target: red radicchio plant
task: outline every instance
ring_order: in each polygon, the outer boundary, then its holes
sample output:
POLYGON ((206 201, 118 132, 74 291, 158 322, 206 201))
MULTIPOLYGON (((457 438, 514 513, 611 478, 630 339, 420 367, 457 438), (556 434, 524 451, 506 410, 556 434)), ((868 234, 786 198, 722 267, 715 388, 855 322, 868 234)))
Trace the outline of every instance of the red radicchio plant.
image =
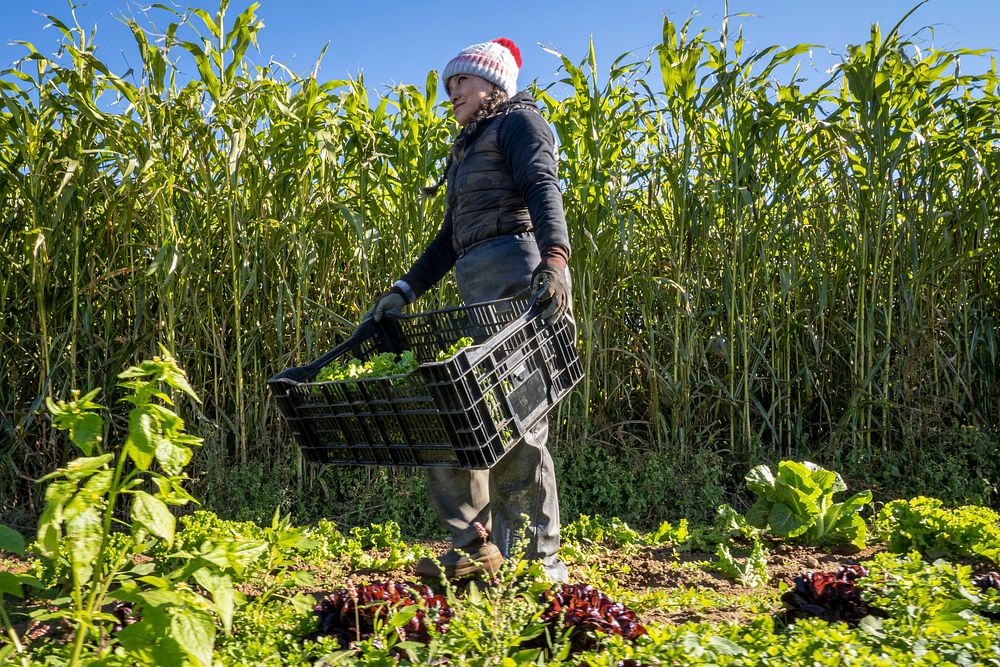
POLYGON ((855 583, 857 579, 868 575, 867 569, 860 565, 845 565, 836 572, 808 572, 795 578, 795 587, 782 595, 781 599, 785 607, 784 611, 777 616, 787 624, 803 618, 817 617, 829 622, 843 621, 853 628, 867 615, 885 616, 885 611, 869 605, 861 598, 861 590, 855 583))
MULTIPOLYGON (((341 647, 346 649, 353 641, 369 639, 374 635, 376 626, 387 621, 395 608, 416 605, 420 608, 407 623, 397 630, 403 639, 427 644, 431 640, 428 628, 429 612, 437 634, 444 633, 454 613, 443 596, 434 593, 428 585, 413 583, 378 582, 358 587, 350 580, 345 588, 339 589, 321 599, 314 608, 319 618, 319 627, 312 636, 329 635, 336 637, 341 647)), ((555 632, 561 616, 564 628, 571 628, 570 640, 573 652, 593 649, 597 643, 595 631, 620 635, 630 640, 647 633, 633 611, 590 586, 583 584, 562 584, 546 591, 540 601, 548 604, 540 619, 555 632)), ((525 647, 547 647, 546 638, 542 636, 526 642, 525 647)))
MULTIPOLYGON (((571 628, 570 639, 573 652, 594 649, 597 643, 596 630, 608 634, 615 634, 631 640, 648 633, 634 612, 621 603, 616 602, 600 591, 586 584, 562 584, 543 593, 543 601, 548 601, 548 606, 541 616, 541 621, 548 624, 554 631, 561 614, 564 614, 564 627, 571 628)), ((545 641, 543 636, 534 641, 540 645, 545 641)))
POLYGON ((427 644, 430 640, 427 623, 429 618, 438 633, 443 633, 454 614, 444 597, 434 593, 427 585, 415 583, 376 582, 358 587, 351 581, 346 588, 339 589, 321 599, 314 608, 319 617, 319 627, 315 635, 331 635, 337 638, 342 648, 347 648, 352 641, 368 639, 373 635, 377 624, 386 622, 397 608, 418 605, 419 609, 407 623, 398 629, 402 639, 427 644))
MULTIPOLYGON (((973 584, 979 588, 985 594, 987 590, 991 589, 1000 591, 1000 572, 993 571, 978 576, 973 579, 973 584)), ((1000 620, 1000 603, 985 603, 983 607, 978 610, 982 615, 993 620, 1000 620)))

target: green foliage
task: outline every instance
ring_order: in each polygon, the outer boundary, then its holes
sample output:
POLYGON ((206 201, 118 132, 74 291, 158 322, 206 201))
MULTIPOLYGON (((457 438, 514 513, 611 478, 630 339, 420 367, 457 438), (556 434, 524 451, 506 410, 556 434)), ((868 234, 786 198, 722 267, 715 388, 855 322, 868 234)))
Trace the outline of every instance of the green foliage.
POLYGON ((927 563, 917 551, 902 555, 885 553, 876 555, 867 565, 870 576, 858 580, 870 603, 888 612, 890 616, 911 627, 916 635, 925 633, 941 636, 962 628, 982 618, 976 612, 984 600, 974 593, 977 589, 971 584, 972 568, 966 565, 948 563, 943 560, 927 563))
POLYGON ((868 457, 853 460, 845 456, 840 469, 846 479, 864 480, 878 490, 877 494, 894 498, 935 497, 950 505, 980 505, 1000 509, 1000 423, 991 429, 957 425, 942 424, 926 429, 921 435, 921 447, 880 453, 876 464, 868 457))
POLYGON ((605 544, 610 547, 617 549, 643 545, 645 542, 640 533, 631 528, 624 522, 617 518, 608 519, 600 516, 592 517, 588 515, 580 515, 577 519, 561 528, 561 537, 566 543, 580 542, 594 544, 605 544))
MULTIPOLYGON (((144 620, 116 634, 94 655, 101 665, 197 664, 211 656, 214 665, 360 664, 364 665, 485 664, 617 665, 629 660, 642 664, 739 665, 884 665, 993 664, 1000 661, 999 625, 982 614, 997 611, 1000 599, 995 591, 981 591, 971 584, 971 566, 925 562, 917 552, 906 555, 882 554, 865 563, 870 575, 858 581, 867 602, 889 612, 888 618, 866 618, 857 629, 816 620, 800 621, 789 627, 777 627, 770 618, 781 590, 767 590, 750 598, 700 588, 630 591, 617 580, 623 571, 602 552, 597 559, 584 554, 573 570, 617 600, 648 612, 740 609, 754 618, 746 623, 687 622, 681 625, 646 624, 649 635, 631 643, 598 634, 598 648, 582 654, 570 654, 565 637, 546 637, 543 650, 534 643, 542 639, 540 593, 549 586, 539 565, 512 558, 489 585, 441 589, 456 614, 445 634, 433 635, 428 646, 405 641, 399 632, 414 609, 394 609, 371 638, 342 651, 330 638, 305 639, 316 627, 312 596, 287 588, 272 594, 264 593, 233 605, 231 634, 219 632, 222 616, 209 578, 195 578, 214 597, 210 599, 170 572, 170 561, 189 559, 152 549, 152 571, 114 590, 114 598, 133 601, 144 610, 144 620)), ((271 545, 246 559, 241 576, 263 587, 293 560, 325 565, 353 558, 352 554, 402 549, 398 525, 379 525, 343 532, 328 520, 300 529, 277 512, 269 525, 224 520, 201 510, 182 518, 174 539, 174 549, 198 548, 199 543, 229 544, 262 542, 272 545, 278 556, 268 556, 271 545), (268 572, 262 563, 269 560, 276 568, 268 572)), ((588 517, 572 524, 575 543, 636 548, 638 543, 654 544, 656 532, 639 533, 620 520, 588 517)), ((749 587, 767 577, 760 541, 744 561, 721 542, 716 566, 749 587)), ((33 664, 66 664, 72 659, 72 643, 42 641, 31 644, 22 655, 33 664)), ((738 516, 731 508, 719 507, 717 522, 710 527, 695 526, 690 533, 742 534, 738 516)), ((237 573, 237 559, 230 559, 225 573, 237 573)), ((116 549, 127 549, 126 532, 116 549)), ((699 568, 706 564, 688 563, 686 567, 699 568)), ((12 643, 7 655, 17 655, 12 643)))
MULTIPOLYGON (((600 58, 599 44, 551 57, 566 83, 535 91, 558 138, 560 174, 573 250, 574 306, 587 376, 552 424, 568 516, 596 512, 645 526, 667 515, 707 520, 718 503, 734 501, 746 463, 823 455, 845 478, 909 495, 931 491, 965 503, 996 504, 996 404, 1000 385, 997 258, 998 164, 994 149, 998 96, 995 71, 971 71, 962 50, 940 49, 897 31, 878 31, 846 51, 828 80, 807 89, 792 73, 806 46, 747 50, 739 38, 668 21, 654 30, 654 50, 600 58), (967 446, 968 457, 933 455, 967 446)), ((67 16, 46 17, 58 44, 24 46, 24 61, 2 73, 0 214, 11 231, 1 237, 0 376, 5 377, 0 458, 19 465, 0 465, 0 504, 34 518, 29 482, 65 461, 63 444, 35 412, 46 396, 64 396, 85 377, 91 386, 112 387, 116 373, 162 341, 181 361, 207 405, 189 422, 193 433, 212 440, 213 457, 199 456, 188 472, 220 489, 198 495, 225 513, 227 471, 263 469, 294 454, 261 378, 317 357, 346 335, 387 278, 403 272, 438 228, 446 198, 422 198, 419 189, 439 176, 455 132, 436 75, 372 98, 363 77, 343 82, 248 60, 248 49, 267 35, 253 2, 243 11, 178 12, 161 3, 150 9, 148 25, 124 19, 135 40, 132 78, 100 61, 100 37, 67 16)), ((299 497, 321 507, 343 507, 342 498, 309 484, 311 473, 289 466, 299 497)), ((450 278, 420 301, 428 309, 458 301, 450 278)), ((126 428, 118 413, 106 425, 108 439, 126 428)), ((248 516, 265 521, 276 503, 263 503, 248 516)), ((381 501, 366 496, 361 516, 383 509, 381 501)))
MULTIPOLYGON (((732 463, 709 447, 688 454, 689 465, 678 466, 677 461, 681 454, 673 449, 653 453, 640 446, 616 447, 600 442, 569 440, 552 447, 560 486, 560 505, 565 516, 574 517, 582 514, 616 516, 634 526, 657 527, 664 517, 684 517, 693 522, 711 521, 716 507, 726 500, 726 480, 735 469, 732 463)), ((577 420, 569 419, 564 427, 572 429, 577 420)))
POLYGON ((717 544, 716 551, 717 560, 711 563, 711 567, 725 574, 738 583, 749 588, 754 588, 765 585, 768 581, 767 562, 766 564, 767 554, 762 541, 756 539, 750 552, 742 563, 732 555, 728 546, 722 543, 717 544))
POLYGON ((265 600, 255 599, 240 608, 234 621, 235 627, 232 635, 218 638, 214 659, 223 665, 237 667, 254 664, 270 666, 316 664, 319 659, 337 649, 336 641, 329 637, 320 637, 316 641, 304 640, 303 636, 316 629, 316 616, 312 609, 315 602, 313 596, 303 595, 301 597, 283 600, 273 598, 265 600))
POLYGON ((130 405, 128 436, 119 449, 104 450, 101 406, 92 401, 98 392, 74 393, 71 401, 47 401, 56 429, 68 432, 71 441, 84 455, 40 479, 49 483, 33 549, 39 557, 40 578, 34 584, 68 590, 69 597, 59 599, 53 608, 33 615, 39 621, 60 621, 71 626, 69 665, 77 665, 84 659, 84 647, 106 642, 107 629, 117 620, 103 610, 108 601, 115 599, 134 603, 140 620, 118 634, 117 641, 144 664, 210 664, 217 616, 228 633, 235 604, 231 580, 225 571, 234 565, 228 553, 171 554, 182 562, 180 567, 157 570, 153 562, 136 563, 135 556, 175 547, 175 519, 169 508, 194 500, 184 489, 185 468, 199 439, 185 433, 184 422, 172 409, 171 390, 198 400, 174 358, 165 353, 120 373, 122 387, 131 391, 122 400, 130 405), (130 530, 126 533, 111 531, 118 499, 131 499, 127 521, 117 520, 130 530), (212 597, 202 596, 190 587, 195 580, 212 597))
POLYGON ((562 550, 563 556, 575 560, 586 560, 588 553, 597 551, 620 550, 626 552, 633 552, 642 547, 671 545, 685 548, 691 539, 686 518, 675 524, 665 520, 654 530, 647 532, 637 531, 616 517, 610 519, 600 516, 581 515, 572 522, 561 527, 562 550))
POLYGON ((368 528, 354 527, 350 530, 350 538, 344 541, 342 548, 342 555, 348 558, 352 568, 361 568, 377 570, 391 570, 410 565, 425 553, 421 550, 414 550, 402 539, 399 526, 394 522, 390 521, 382 524, 371 524, 368 528))
POLYGON ((402 376, 410 375, 419 365, 412 351, 407 350, 398 355, 388 352, 374 355, 363 361, 355 358, 349 359, 346 364, 338 360, 332 362, 319 371, 316 378, 319 382, 402 376))
POLYGON ((472 338, 468 337, 462 337, 452 345, 448 346, 445 350, 439 351, 436 357, 436 361, 439 362, 446 361, 455 355, 459 351, 465 348, 472 346, 474 342, 472 338))
POLYGON ((875 530, 880 537, 887 541, 889 549, 896 553, 905 553, 915 549, 929 558, 952 557, 983 558, 1000 565, 1000 514, 988 508, 973 505, 950 508, 945 507, 941 500, 927 497, 918 497, 908 500, 896 500, 886 504, 878 513, 875 523, 875 530))
POLYGON ((700 525, 696 527, 677 544, 680 549, 687 550, 711 551, 714 547, 728 543, 734 536, 756 543, 760 541, 762 531, 750 524, 746 518, 741 515, 729 505, 724 503, 717 508, 715 520, 709 525, 700 525))
POLYGON ((860 549, 864 547, 867 535, 867 525, 858 512, 873 499, 871 491, 858 492, 840 503, 833 500, 834 494, 848 489, 839 474, 809 462, 781 461, 778 465, 778 473, 774 476, 766 465, 760 465, 752 469, 746 478, 748 488, 757 496, 757 500, 746 516, 751 525, 762 529, 766 528, 780 538, 795 538, 807 544, 817 544, 843 542, 852 544, 860 549))
POLYGON ((7 526, 0 524, 0 552, 8 552, 16 554, 23 555, 25 550, 25 539, 19 532, 7 526))
MULTIPOLYGON (((542 649, 525 647, 526 642, 544 634, 544 626, 538 621, 545 607, 540 601, 542 592, 552 586, 545 576, 539 563, 529 564, 521 559, 501 569, 497 585, 481 588, 473 586, 462 598, 450 592, 449 599, 456 616, 449 624, 448 632, 432 641, 425 655, 418 655, 417 664, 460 661, 464 656, 473 656, 483 664, 507 662, 511 664, 536 664, 543 655, 542 649)), ((563 647, 560 637, 551 637, 549 641, 556 656, 563 647)))

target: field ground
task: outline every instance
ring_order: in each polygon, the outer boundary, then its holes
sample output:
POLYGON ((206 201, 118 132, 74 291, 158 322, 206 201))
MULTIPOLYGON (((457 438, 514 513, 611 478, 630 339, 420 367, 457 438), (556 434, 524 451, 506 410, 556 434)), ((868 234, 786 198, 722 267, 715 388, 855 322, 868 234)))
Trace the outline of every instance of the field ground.
MULTIPOLYGON (((631 542, 619 534, 605 541, 569 540, 564 549, 572 584, 588 584, 631 609, 649 634, 633 643, 606 639, 595 650, 563 656, 572 664, 676 664, 676 655, 688 655, 683 664, 755 664, 788 642, 787 665, 814 654, 813 664, 1000 664, 999 620, 982 617, 973 605, 957 606, 955 591, 967 596, 970 578, 997 568, 987 559, 957 558, 932 562, 915 554, 891 554, 884 542, 866 547, 815 547, 768 540, 765 552, 767 583, 756 587, 741 585, 714 566, 719 556, 709 552, 631 542), (866 564, 880 584, 863 592, 866 601, 877 601, 889 611, 885 636, 861 623, 861 629, 811 619, 786 629, 776 616, 783 609, 782 594, 795 587, 796 578, 810 571, 835 572, 844 565, 866 564), (809 633, 820 645, 794 648, 809 633), (903 633, 893 638, 892 624, 899 619, 903 633), (846 655, 838 657, 836 642, 844 644, 846 655), (902 609, 910 618, 896 618, 902 609)), ((381 664, 407 658, 406 651, 386 655, 377 637, 361 640, 356 653, 341 651, 332 637, 316 639, 317 615, 310 607, 332 595, 378 582, 414 582, 413 563, 423 554, 443 554, 449 546, 444 540, 405 542, 398 537, 398 527, 373 525, 368 529, 356 529, 334 549, 271 551, 267 563, 235 586, 245 599, 235 612, 232 636, 217 635, 215 665, 243 664, 241 656, 262 664, 381 664)), ((517 600, 548 585, 517 580, 507 566, 493 582, 447 587, 425 580, 435 591, 443 593, 457 613, 451 623, 467 634, 476 623, 461 618, 479 614, 516 617, 524 611, 517 600)), ((519 653, 518 642, 529 645, 523 638, 504 637, 501 626, 494 626, 497 636, 486 640, 490 623, 475 642, 481 655, 456 653, 453 646, 442 654, 448 664, 508 664, 503 657, 559 662, 535 649, 519 653)), ((248 528, 249 523, 227 522, 205 515, 187 527, 195 538, 213 527, 225 533, 248 528)), ((24 557, 0 556, 0 572, 39 573, 24 557)), ((59 665, 59 630, 37 646, 59 665)), ((739 562, 751 552, 746 541, 735 538, 727 542, 739 562)), ((429 654, 410 654, 412 664, 422 664, 429 654)), ((23 620, 14 625, 24 636, 30 625, 23 620)), ((44 601, 36 599, 19 609, 39 608, 44 601)), ((317 534, 332 535, 329 525, 317 527, 317 534)), ((147 563, 158 558, 135 556, 134 562, 147 563)), ((8 606, 17 620, 18 606, 8 606)))

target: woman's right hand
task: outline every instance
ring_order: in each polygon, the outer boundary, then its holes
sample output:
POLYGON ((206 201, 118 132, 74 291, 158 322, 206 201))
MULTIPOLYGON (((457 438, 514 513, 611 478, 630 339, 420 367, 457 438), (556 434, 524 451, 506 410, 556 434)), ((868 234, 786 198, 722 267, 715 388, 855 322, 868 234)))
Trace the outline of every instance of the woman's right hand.
POLYGON ((407 303, 406 299, 400 294, 395 291, 389 291, 379 297, 375 303, 365 316, 364 319, 370 317, 376 321, 380 321, 387 312, 399 312, 407 303))

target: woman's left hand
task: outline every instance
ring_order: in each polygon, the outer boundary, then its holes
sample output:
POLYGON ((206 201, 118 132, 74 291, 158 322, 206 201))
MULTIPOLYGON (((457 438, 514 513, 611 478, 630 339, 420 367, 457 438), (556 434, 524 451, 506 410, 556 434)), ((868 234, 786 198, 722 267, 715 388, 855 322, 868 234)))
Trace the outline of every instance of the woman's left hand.
POLYGON ((531 284, 532 300, 536 306, 542 307, 539 317, 547 324, 551 324, 566 313, 571 299, 571 291, 566 268, 544 260, 534 271, 531 284))

